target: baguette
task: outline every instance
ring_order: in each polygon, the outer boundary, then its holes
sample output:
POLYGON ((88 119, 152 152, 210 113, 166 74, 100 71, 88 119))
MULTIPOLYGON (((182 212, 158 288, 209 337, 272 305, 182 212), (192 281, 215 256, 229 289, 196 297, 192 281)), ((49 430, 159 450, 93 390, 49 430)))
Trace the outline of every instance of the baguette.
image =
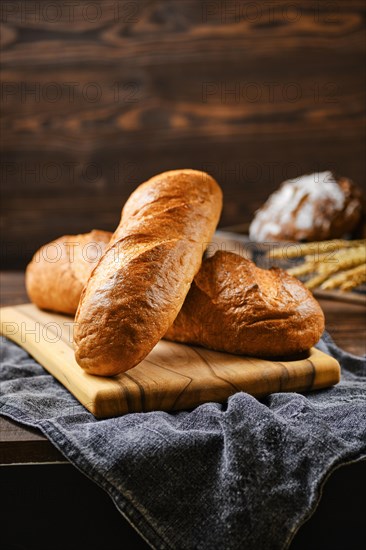
POLYGON ((289 356, 309 349, 319 340, 324 329, 324 315, 318 303, 310 292, 299 280, 280 269, 262 270, 252 262, 234 253, 219 251, 203 262, 201 269, 195 278, 186 300, 179 314, 165 335, 165 339, 203 346, 214 350, 253 356, 268 357, 289 356))
POLYGON ((93 230, 88 233, 77 235, 65 235, 41 247, 34 255, 26 269, 25 282, 28 295, 31 301, 36 304, 39 308, 74 315, 76 311, 82 290, 87 281, 92 270, 105 250, 110 240, 112 234, 108 232, 99 230, 93 230))
POLYGON ((78 363, 86 372, 97 375, 111 376, 130 369, 140 362, 166 333, 181 309, 194 277, 200 268, 204 251, 215 231, 222 210, 222 192, 215 180, 206 173, 193 170, 177 170, 158 175, 138 187, 125 204, 120 223, 112 237, 109 247, 93 271, 81 296, 75 320, 75 356, 78 363))
MULTIPOLYGON (((169 340, 194 344, 225 352, 262 356, 286 356, 309 348, 319 339, 324 328, 324 317, 317 302, 298 280, 285 274, 282 270, 263 271, 250 262, 233 253, 217 252, 213 258, 204 260, 200 270, 196 276, 180 312, 164 337, 169 340), (271 318, 280 319, 282 314, 282 323, 270 327, 271 318), (258 283, 262 283, 249 294, 250 301, 246 296, 249 288, 258 283), (271 302, 271 298, 277 291, 279 299, 271 302), (265 289, 262 282, 267 280, 270 287, 265 289), (258 322, 264 315, 265 321, 262 326, 258 322), (291 298, 289 307, 289 298, 295 294, 295 299, 291 298), (300 299, 302 308, 298 308, 300 299), (291 290, 289 295, 288 284, 291 290)), ((89 263, 85 254, 81 254, 82 247, 74 249, 74 262, 63 271, 62 261, 45 263, 33 260, 27 270, 27 286, 34 302, 43 309, 75 313, 83 287, 95 262, 89 263)), ((49 244, 59 243, 67 253, 69 243, 79 243, 100 242, 105 247, 111 236, 109 232, 93 231, 89 234, 62 237, 49 244)), ((40 255, 45 245, 35 256, 40 255)))

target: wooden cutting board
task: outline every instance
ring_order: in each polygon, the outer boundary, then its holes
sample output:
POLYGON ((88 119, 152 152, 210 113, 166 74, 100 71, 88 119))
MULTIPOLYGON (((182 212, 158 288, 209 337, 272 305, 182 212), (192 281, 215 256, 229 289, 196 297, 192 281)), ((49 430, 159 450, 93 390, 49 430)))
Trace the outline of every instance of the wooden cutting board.
POLYGON ((231 395, 239 391, 244 391, 256 397, 261 397, 277 391, 307 391, 326 387, 338 383, 340 376, 340 367, 336 360, 314 348, 310 350, 308 357, 295 360, 267 360, 227 354, 161 340, 146 358, 133 369, 112 378, 93 376, 85 373, 75 361, 73 349, 73 318, 42 311, 32 304, 18 306, 1 308, 1 333, 21 346, 62 384, 96 417, 103 418, 134 412, 161 410, 166 411, 188 409, 209 401, 223 402, 231 395))

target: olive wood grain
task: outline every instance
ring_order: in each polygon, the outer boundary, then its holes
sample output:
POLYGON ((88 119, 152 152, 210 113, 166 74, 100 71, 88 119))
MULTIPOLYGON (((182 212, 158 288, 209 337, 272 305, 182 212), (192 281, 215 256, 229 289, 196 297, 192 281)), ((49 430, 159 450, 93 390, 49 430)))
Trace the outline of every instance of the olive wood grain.
POLYGON ((208 401, 224 402, 230 395, 242 390, 257 397, 280 391, 307 391, 325 387, 338 383, 340 376, 340 368, 337 361, 314 348, 310 350, 308 357, 294 360, 267 360, 231 355, 161 340, 144 361, 127 372, 111 378, 90 376, 78 366, 74 358, 73 343, 73 318, 42 311, 32 304, 1 308, 1 333, 20 345, 60 382, 96 417, 103 418, 140 411, 188 409, 208 401))

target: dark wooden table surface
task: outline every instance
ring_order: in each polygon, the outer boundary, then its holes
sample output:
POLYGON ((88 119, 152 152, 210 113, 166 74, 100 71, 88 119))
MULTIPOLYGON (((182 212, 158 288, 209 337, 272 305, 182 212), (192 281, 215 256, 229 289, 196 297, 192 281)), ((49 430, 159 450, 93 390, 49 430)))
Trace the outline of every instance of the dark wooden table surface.
MULTIPOLYGON (((25 427, 0 417, 0 463, 4 464, 21 463, 65 462, 65 459, 41 433, 36 430, 25 427)), ((358 355, 366 354, 366 305, 349 303, 332 300, 319 300, 325 313, 326 321, 326 328, 338 345, 348 351, 358 355)), ((0 298, 2 306, 20 304, 28 301, 24 284, 24 273, 16 271, 5 271, 0 273, 0 298)))

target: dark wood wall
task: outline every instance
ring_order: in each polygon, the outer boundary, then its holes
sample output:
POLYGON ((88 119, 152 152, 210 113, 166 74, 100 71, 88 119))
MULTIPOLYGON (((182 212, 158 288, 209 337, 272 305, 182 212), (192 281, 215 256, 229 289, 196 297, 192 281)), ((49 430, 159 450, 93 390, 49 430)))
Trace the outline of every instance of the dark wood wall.
POLYGON ((2 33, 1 77, 2 123, 2 255, 4 268, 23 267, 37 247, 62 234, 88 231, 93 227, 114 230, 123 203, 135 186, 154 174, 169 169, 189 167, 207 170, 218 179, 224 190, 225 204, 220 227, 250 221, 254 211, 283 180, 306 172, 331 168, 365 186, 365 134, 364 57, 365 5, 363 0, 309 1, 174 0, 30 1, 1 1, 2 33))

